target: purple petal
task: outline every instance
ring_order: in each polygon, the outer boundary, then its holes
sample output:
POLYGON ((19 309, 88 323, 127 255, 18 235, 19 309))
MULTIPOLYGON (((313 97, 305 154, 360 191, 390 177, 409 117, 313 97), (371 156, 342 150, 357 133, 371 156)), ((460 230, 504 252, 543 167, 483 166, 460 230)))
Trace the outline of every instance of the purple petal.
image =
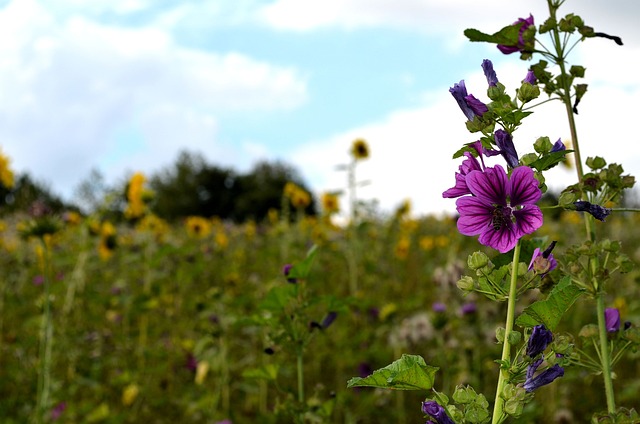
POLYGON ((504 225, 497 230, 493 226, 489 225, 477 240, 482 244, 497 250, 502 253, 506 253, 515 247, 519 237, 517 233, 516 228, 512 225, 504 225))
POLYGON ((510 179, 510 204, 513 206, 517 206, 525 204, 535 204, 541 197, 542 193, 538 186, 539 182, 535 179, 533 170, 526 166, 520 166, 513 169, 510 179))
POLYGON ((465 115, 469 120, 473 120, 475 115, 472 109, 468 105, 465 98, 468 95, 464 80, 461 80, 460 82, 451 87, 449 91, 457 102, 460 108, 465 115))
POLYGON ((467 104, 474 114, 481 117, 488 111, 488 107, 481 101, 471 94, 464 97, 467 104))
POLYGON ((494 87, 498 84, 498 79, 496 73, 493 68, 493 65, 491 61, 487 59, 484 59, 481 65, 488 84, 490 87, 494 87))
POLYGON ((512 211, 516 221, 515 226, 517 228, 518 238, 526 234, 531 234, 543 225, 543 215, 540 209, 535 205, 526 205, 521 209, 512 211))
POLYGON ((481 170, 481 166, 475 157, 469 152, 465 152, 466 159, 462 163, 459 168, 459 172, 455 173, 455 179, 456 181, 455 186, 443 192, 443 198, 456 198, 467 194, 471 194, 466 182, 466 175, 473 170, 481 170))
POLYGON ((492 168, 487 168, 484 172, 476 171, 472 171, 467 175, 466 180, 468 186, 472 194, 476 196, 485 203, 491 205, 496 204, 506 206, 506 199, 508 194, 507 185, 508 181, 506 173, 499 164, 492 168))
POLYGON ((457 227, 461 234, 471 236, 481 234, 487 227, 491 225, 492 214, 494 207, 483 202, 480 199, 470 196, 460 198, 456 201, 457 211, 459 212, 460 216, 457 222, 457 227))

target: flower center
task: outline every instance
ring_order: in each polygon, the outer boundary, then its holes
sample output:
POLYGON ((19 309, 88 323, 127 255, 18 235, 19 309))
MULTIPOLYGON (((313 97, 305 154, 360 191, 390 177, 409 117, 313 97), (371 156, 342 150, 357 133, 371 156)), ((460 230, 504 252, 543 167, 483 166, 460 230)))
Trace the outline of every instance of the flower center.
POLYGON ((497 205, 492 213, 492 217, 491 224, 496 231, 497 231, 513 222, 512 209, 508 206, 497 205))

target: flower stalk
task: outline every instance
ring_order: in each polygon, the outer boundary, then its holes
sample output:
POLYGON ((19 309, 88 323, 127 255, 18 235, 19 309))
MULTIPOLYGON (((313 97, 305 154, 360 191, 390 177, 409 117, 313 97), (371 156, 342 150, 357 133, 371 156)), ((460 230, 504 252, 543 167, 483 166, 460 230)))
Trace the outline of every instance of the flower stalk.
MULTIPOLYGON (((515 315, 515 311, 517 292, 517 283, 520 254, 520 242, 518 241, 515 246, 513 253, 513 258, 508 298, 507 299, 507 315, 505 323, 505 330, 501 360, 502 364, 511 360, 511 347, 509 343, 509 335, 513 329, 515 315)), ((503 369, 501 365, 496 391, 492 420, 492 424, 497 424, 503 422, 506 417, 503 411, 504 405, 504 400, 502 395, 507 379, 507 371, 503 369)))

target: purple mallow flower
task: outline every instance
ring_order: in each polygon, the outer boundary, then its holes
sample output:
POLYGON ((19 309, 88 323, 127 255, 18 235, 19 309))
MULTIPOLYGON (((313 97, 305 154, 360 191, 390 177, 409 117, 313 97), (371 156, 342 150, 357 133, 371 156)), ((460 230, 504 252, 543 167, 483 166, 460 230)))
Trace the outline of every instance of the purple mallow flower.
POLYGON ((586 212, 590 214, 599 220, 604 222, 607 216, 611 213, 611 209, 603 207, 599 205, 593 204, 587 201, 575 201, 574 205, 577 211, 586 212))
POLYGON ((449 90, 457 102, 463 113, 464 113, 468 120, 473 121, 475 116, 481 116, 488 110, 487 106, 472 95, 468 95, 464 80, 461 80, 458 84, 454 84, 449 90))
POLYGON ((459 167, 459 172, 455 172, 455 186, 443 192, 443 198, 456 198, 464 195, 471 194, 466 181, 466 176, 472 171, 482 171, 481 165, 475 157, 469 152, 465 152, 464 155, 466 158, 459 167))
POLYGON ((488 168, 483 172, 475 170, 470 172, 466 177, 466 183, 472 195, 459 198, 456 202, 457 210, 460 216, 457 222, 458 229, 462 234, 470 236, 479 235, 479 243, 505 253, 512 249, 523 235, 532 233, 543 224, 543 214, 535 203, 541 198, 541 193, 531 168, 524 166, 514 167, 510 179, 500 164, 492 168, 488 168))
POLYGON ((477 312, 477 305, 473 302, 469 302, 464 304, 463 304, 460 309, 461 314, 464 316, 474 314, 477 312))
POLYGON ((531 26, 534 24, 534 19, 531 14, 527 19, 520 18, 512 25, 521 25, 519 31, 519 37, 517 43, 514 45, 502 45, 500 44, 496 46, 502 53, 506 54, 510 54, 516 52, 523 52, 525 48, 525 41, 523 37, 524 32, 531 26))
POLYGON ((536 248, 533 253, 531 261, 529 265, 528 270, 532 270, 532 269, 542 277, 557 267, 557 262, 551 252, 557 243, 554 240, 546 250, 541 253, 540 248, 536 248))
POLYGON ((543 353, 547 346, 551 343, 553 339, 553 335, 551 331, 546 329, 546 327, 542 324, 535 326, 529 338, 526 350, 526 355, 531 358, 535 358, 539 354, 543 353))
POLYGON ((525 382, 523 386, 527 392, 532 392, 538 388, 551 383, 557 378, 564 376, 564 368, 557 364, 554 365, 535 376, 534 375, 537 369, 543 361, 542 358, 529 365, 525 382))
POLYGON ((519 162, 518 156, 514 146, 511 134, 501 129, 494 132, 494 139, 502 155, 510 167, 514 168, 518 166, 519 162))
POLYGON ((531 70, 529 70, 526 75, 524 80, 521 82, 526 83, 533 85, 536 84, 537 80, 537 79, 533 71, 531 70))
POLYGON ((440 405, 434 401, 426 401, 422 403, 422 411, 433 419, 435 419, 436 424, 456 424, 447 414, 445 408, 440 405))
POLYGON ((498 84, 498 79, 496 73, 493 68, 493 65, 491 61, 487 59, 484 59, 481 65, 488 84, 490 87, 494 87, 498 84))
POLYGON ((605 318, 606 328, 608 332, 613 333, 617 332, 620 327, 620 314, 618 309, 614 308, 605 308, 605 318))
POLYGON ((445 306, 447 305, 441 302, 436 302, 432 304, 432 309, 434 312, 441 313, 446 312, 447 307, 445 306))

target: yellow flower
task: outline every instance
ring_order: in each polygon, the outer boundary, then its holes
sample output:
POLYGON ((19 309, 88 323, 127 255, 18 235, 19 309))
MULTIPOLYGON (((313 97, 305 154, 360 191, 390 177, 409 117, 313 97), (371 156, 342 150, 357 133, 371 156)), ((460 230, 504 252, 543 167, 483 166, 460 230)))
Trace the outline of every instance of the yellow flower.
POLYGON ((245 223, 244 230, 245 234, 248 239, 253 239, 255 236, 257 232, 257 226, 255 222, 256 221, 250 220, 245 223))
POLYGON ((309 193, 305 190, 292 182, 288 182, 284 188, 284 196, 290 199, 291 202, 294 207, 302 209, 307 207, 311 202, 311 197, 309 193))
POLYGON ((410 246, 410 240, 407 236, 403 236, 398 242, 395 248, 395 255, 400 259, 406 259, 408 255, 410 246))
POLYGON ((73 211, 67 211, 63 216, 64 221, 69 224, 72 225, 76 225, 80 224, 82 220, 82 216, 77 212, 73 211))
POLYGON ((229 240, 226 234, 222 230, 218 230, 215 235, 215 241, 218 247, 222 250, 223 250, 228 246, 229 242, 229 240))
POLYGON ((364 139, 359 138, 354 141, 351 148, 351 154, 355 160, 360 160, 368 158, 370 154, 369 147, 367 143, 364 139))
POLYGON ((385 320, 390 316, 397 311, 398 307, 395 303, 390 303, 383 305, 384 306, 380 309, 378 317, 380 321, 384 321, 385 320))
POLYGON ((202 385, 208 373, 210 366, 208 362, 209 361, 200 361, 197 365, 196 371, 195 382, 198 385, 202 385))
POLYGON ((123 389, 122 398, 122 404, 125 406, 129 406, 133 404, 139 393, 140 389, 135 383, 131 383, 123 389))
POLYGON ((138 218, 144 215, 146 211, 145 198, 148 198, 149 192, 144 189, 144 184, 146 180, 145 176, 141 173, 137 172, 132 176, 129 182, 127 190, 127 198, 128 204, 125 212, 125 216, 130 219, 138 218))
POLYGON ((110 258, 113 254, 117 245, 117 235, 115 227, 109 222, 105 221, 102 225, 100 231, 100 241, 98 247, 98 252, 101 259, 106 260, 110 258))
POLYGON ((186 219, 185 223, 187 231, 190 237, 200 238, 204 238, 208 236, 211 232, 211 225, 210 221, 202 217, 196 216, 191 216, 186 219))
POLYGON ((435 243, 434 242, 434 238, 431 236, 424 236, 420 239, 419 244, 421 248, 422 249, 427 251, 433 249, 435 243))
POLYGON ((10 159, 1 152, 0 153, 0 183, 6 188, 12 188, 14 185, 14 176, 13 172, 9 167, 10 159))
POLYGON ((408 215, 411 211, 411 203, 410 199, 405 199, 400 206, 396 209, 395 214, 397 218, 402 218, 408 215))
POLYGON ((148 214, 143 217, 139 222, 136 227, 137 230, 143 232, 149 232, 151 233, 160 240, 169 232, 170 228, 168 224, 162 219, 153 214, 148 214))
POLYGON ((325 213, 329 215, 335 213, 339 212, 339 202, 338 195, 334 193, 323 193, 321 200, 323 209, 325 213))

